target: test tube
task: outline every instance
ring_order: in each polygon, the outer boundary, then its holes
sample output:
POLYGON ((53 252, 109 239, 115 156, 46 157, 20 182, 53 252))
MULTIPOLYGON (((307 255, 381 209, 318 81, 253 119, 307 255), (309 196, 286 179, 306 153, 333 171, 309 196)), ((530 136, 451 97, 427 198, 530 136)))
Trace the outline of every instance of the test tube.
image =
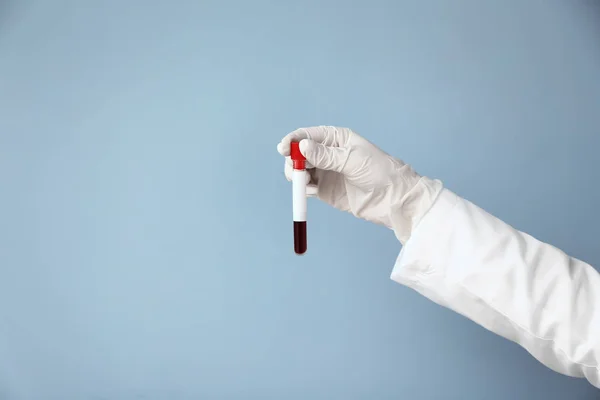
POLYGON ((306 224, 307 208, 307 198, 306 194, 307 178, 307 173, 305 164, 306 160, 301 153, 299 147, 299 142, 291 142, 290 156, 293 162, 292 187, 293 214, 294 250, 296 254, 301 255, 305 253, 307 249, 307 228, 306 224))

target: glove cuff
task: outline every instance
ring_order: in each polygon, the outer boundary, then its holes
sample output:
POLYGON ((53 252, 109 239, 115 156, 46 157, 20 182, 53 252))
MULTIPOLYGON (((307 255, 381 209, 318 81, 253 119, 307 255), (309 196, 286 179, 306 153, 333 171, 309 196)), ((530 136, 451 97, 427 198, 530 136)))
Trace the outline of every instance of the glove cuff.
POLYGON ((411 233, 423 217, 433 205, 443 188, 443 184, 440 180, 436 180, 425 177, 421 177, 417 183, 399 202, 392 205, 390 213, 391 228, 393 229, 398 240, 404 245, 409 238, 411 233))

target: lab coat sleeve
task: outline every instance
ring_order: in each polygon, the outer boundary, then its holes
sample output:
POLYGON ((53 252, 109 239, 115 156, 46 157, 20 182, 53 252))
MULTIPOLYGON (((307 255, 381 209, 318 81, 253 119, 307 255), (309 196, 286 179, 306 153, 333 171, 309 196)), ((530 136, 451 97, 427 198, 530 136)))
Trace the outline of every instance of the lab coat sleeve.
POLYGON ((586 378, 593 385, 600 388, 600 275, 592 266, 565 254, 560 250, 515 229, 447 189, 443 189, 432 207, 417 225, 400 253, 392 273, 392 279, 415 290, 431 300, 468 318, 489 330, 522 346, 539 361, 553 370, 569 376, 586 378))

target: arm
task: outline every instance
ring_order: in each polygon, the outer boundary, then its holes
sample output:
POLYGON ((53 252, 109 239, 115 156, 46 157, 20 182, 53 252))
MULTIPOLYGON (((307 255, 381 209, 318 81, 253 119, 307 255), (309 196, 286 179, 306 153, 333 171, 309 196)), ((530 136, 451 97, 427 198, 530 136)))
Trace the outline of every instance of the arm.
POLYGON ((575 377, 585 377, 593 386, 600 387, 600 274, 588 264, 567 255, 560 250, 515 229, 464 199, 443 188, 434 204, 413 229, 411 235, 402 250, 392 273, 392 279, 417 291, 436 303, 458 312, 489 330, 520 345, 546 366, 560 373, 575 377))
MULTIPOLYGON (((314 168, 309 184, 313 196, 340 210, 346 211, 355 216, 391 228, 404 246, 392 274, 392 279, 417 291, 433 301, 457 312, 497 334, 518 343, 549 368, 569 376, 585 377, 595 386, 600 388, 600 274, 582 261, 569 257, 560 250, 515 229, 444 188, 441 182, 421 176, 401 160, 394 158, 348 128, 321 126, 296 130, 284 137, 277 148, 283 156, 289 156, 290 140, 300 140, 300 150, 314 168)), ((291 179, 291 160, 287 157, 284 170, 287 178, 291 179)))

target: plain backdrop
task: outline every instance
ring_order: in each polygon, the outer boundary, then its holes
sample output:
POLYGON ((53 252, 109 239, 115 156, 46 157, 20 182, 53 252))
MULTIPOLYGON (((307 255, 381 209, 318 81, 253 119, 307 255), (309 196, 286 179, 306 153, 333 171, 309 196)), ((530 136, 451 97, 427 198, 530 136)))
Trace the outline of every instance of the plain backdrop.
POLYGON ((478 1, 474 0, 436 1, 282 1, 0 0, 0 400, 240 399, 529 399, 596 399, 599 393, 589 383, 552 372, 516 346, 388 279, 400 247, 392 232, 309 200, 309 252, 301 258, 292 251, 291 193, 276 146, 282 136, 297 127, 324 124, 347 126, 508 223, 592 264, 600 265, 599 171, 600 117, 600 7, 596 1, 478 1))

